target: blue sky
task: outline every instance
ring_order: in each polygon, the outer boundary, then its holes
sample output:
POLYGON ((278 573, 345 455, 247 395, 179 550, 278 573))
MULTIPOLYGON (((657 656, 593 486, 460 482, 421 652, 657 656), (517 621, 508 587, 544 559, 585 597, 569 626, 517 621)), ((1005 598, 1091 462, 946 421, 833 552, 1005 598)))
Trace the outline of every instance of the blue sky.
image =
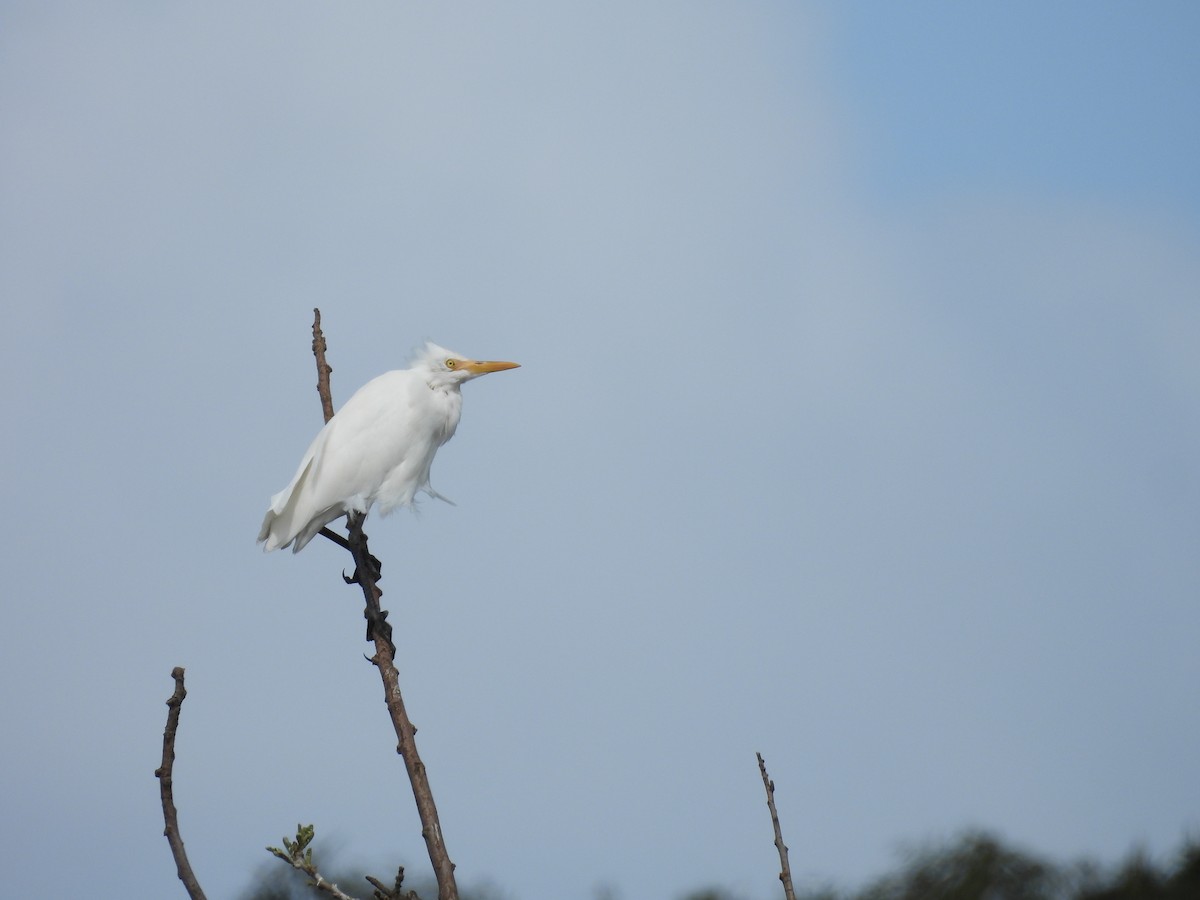
POLYGON ((751 898, 775 896, 777 863, 753 753, 767 757, 798 883, 855 885, 889 865, 900 847, 976 824, 1056 858, 1168 852, 1199 826, 1197 655, 1200 252, 1197 14, 1190 4, 758 4, 216 4, 6 4, 0 18, 0 283, 5 325, 5 601, 0 643, 0 830, 14 894, 44 897, 64 883, 116 884, 127 897, 182 896, 162 833, 154 771, 174 664, 189 670, 175 787, 187 849, 210 896, 235 896, 280 836, 304 820, 349 862, 420 864, 424 849, 363 642, 359 608, 332 545, 264 557, 252 543, 269 495, 283 487, 320 422, 308 334, 313 306, 323 309, 339 400, 429 338, 473 357, 517 359, 524 367, 469 384, 459 436, 438 455, 433 484, 459 505, 434 504, 371 524, 409 704, 462 884, 494 884, 514 898, 669 897, 712 884, 751 898))
POLYGON ((1197 127, 1178 102, 1195 81, 1197 71, 1188 50, 1200 26, 1200 12, 1190 3, 1159 3, 1143 10, 1126 3, 1019 3, 996 5, 927 2, 900 5, 850 2, 826 9, 831 68, 862 139, 854 148, 875 198, 917 208, 952 192, 970 192, 989 187, 1046 197, 1103 198, 1134 206, 1152 205, 1194 218, 1200 195, 1196 169, 1197 127))

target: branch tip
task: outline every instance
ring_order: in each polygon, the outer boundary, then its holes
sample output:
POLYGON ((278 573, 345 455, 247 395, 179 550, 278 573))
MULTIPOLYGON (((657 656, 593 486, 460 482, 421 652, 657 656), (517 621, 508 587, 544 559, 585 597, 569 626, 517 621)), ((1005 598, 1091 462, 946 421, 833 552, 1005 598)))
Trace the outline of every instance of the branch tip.
POLYGON ((788 849, 783 840, 781 829, 774 798, 775 785, 768 775, 764 759, 761 753, 755 752, 761 776, 767 796, 767 800, 775 835, 775 845, 779 855, 781 866, 781 870, 778 877, 783 886, 786 900, 796 900, 788 856, 788 849))
POLYGON ((160 782, 160 792, 165 824, 164 833, 168 840, 177 868, 177 874, 192 900, 207 900, 189 863, 179 829, 177 812, 173 798, 173 779, 172 774, 175 755, 174 745, 183 700, 186 696, 183 667, 175 666, 171 674, 175 682, 175 690, 167 702, 169 710, 164 734, 162 764, 154 773, 160 782))

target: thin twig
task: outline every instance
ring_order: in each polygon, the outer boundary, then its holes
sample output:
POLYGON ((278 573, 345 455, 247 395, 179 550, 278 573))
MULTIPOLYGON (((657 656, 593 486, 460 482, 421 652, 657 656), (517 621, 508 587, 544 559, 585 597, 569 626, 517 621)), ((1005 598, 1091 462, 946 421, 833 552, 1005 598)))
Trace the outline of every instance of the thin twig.
POLYGON ((349 541, 344 537, 338 534, 327 527, 322 527, 318 533, 347 550, 351 550, 349 541))
POLYGON ((192 900, 205 900, 205 895, 190 866, 179 830, 177 812, 173 798, 172 772, 175 755, 174 746, 181 708, 186 692, 184 681, 185 669, 176 666, 171 673, 175 683, 174 693, 167 701, 169 711, 164 732, 162 764, 154 773, 160 782, 160 791, 165 824, 164 834, 167 838, 177 866, 177 874, 192 900))
POLYGON ((774 829, 776 847, 780 856, 781 868, 779 878, 783 885, 786 900, 796 900, 788 857, 788 849, 783 840, 780 824, 774 799, 775 784, 768 776, 764 760, 761 753, 756 753, 758 764, 766 792, 769 809, 774 829))
POLYGON ((315 834, 314 828, 311 824, 307 826, 297 825, 297 836, 295 841, 283 838, 285 850, 269 846, 267 850, 277 857, 311 878, 310 886, 339 900, 355 900, 351 896, 345 893, 334 883, 324 878, 317 869, 310 846, 315 834))
MULTIPOLYGON (((403 758, 422 825, 422 833, 438 885, 438 900, 457 900, 458 894, 454 873, 455 868, 443 841, 439 817, 424 765, 420 758, 415 741, 416 730, 408 717, 400 688, 391 626, 386 622, 388 613, 380 605, 382 592, 378 585, 381 564, 370 553, 366 536, 361 529, 366 515, 355 513, 347 516, 348 537, 344 538, 329 529, 321 529, 323 535, 351 552, 356 566, 354 577, 345 579, 361 586, 366 604, 367 639, 375 643, 375 654, 370 660, 379 670, 385 694, 385 701, 398 740, 397 751, 403 758)), ((313 350, 318 370, 318 388, 327 423, 334 413, 328 374, 332 371, 325 359, 326 342, 320 325, 320 309, 314 309, 313 350)))
POLYGON ((404 891, 403 886, 405 871, 404 866, 399 866, 394 882, 393 887, 389 888, 378 879, 368 875, 364 877, 374 888, 374 900, 420 900, 415 891, 404 891))
POLYGON ((314 308, 314 321, 312 329, 313 337, 312 348, 316 361, 318 373, 317 389, 321 399, 324 418, 326 424, 333 417, 334 411, 330 388, 330 375, 332 371, 326 360, 326 342, 321 327, 320 308, 314 308))

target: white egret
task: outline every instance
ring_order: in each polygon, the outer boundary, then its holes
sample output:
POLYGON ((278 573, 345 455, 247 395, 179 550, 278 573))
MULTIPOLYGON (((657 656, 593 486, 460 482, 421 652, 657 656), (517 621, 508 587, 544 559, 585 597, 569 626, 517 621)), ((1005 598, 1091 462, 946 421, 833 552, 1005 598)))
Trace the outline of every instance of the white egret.
POLYGON ((368 382, 353 395, 314 439, 287 488, 272 497, 258 537, 266 552, 290 545, 298 553, 325 525, 350 512, 367 513, 377 502, 382 515, 411 504, 419 490, 450 503, 430 486, 430 469, 437 449, 454 435, 462 410, 461 384, 486 373, 519 367, 517 363, 471 360, 429 342, 408 369, 387 372, 368 382))

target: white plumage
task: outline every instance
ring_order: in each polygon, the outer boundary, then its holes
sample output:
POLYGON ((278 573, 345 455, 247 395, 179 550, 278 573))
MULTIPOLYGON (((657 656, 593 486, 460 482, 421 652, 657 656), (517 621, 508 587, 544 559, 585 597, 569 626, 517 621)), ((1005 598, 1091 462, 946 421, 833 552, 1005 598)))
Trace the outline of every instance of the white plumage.
POLYGON ((408 369, 384 373, 360 388, 324 427, 309 448, 289 485, 272 498, 257 540, 269 551, 290 545, 297 553, 327 524, 349 512, 368 512, 375 503, 383 515, 398 507, 410 505, 419 490, 450 503, 430 486, 430 470, 437 449, 454 435, 462 408, 461 384, 482 374, 517 367, 517 363, 470 360, 429 342, 408 369))

